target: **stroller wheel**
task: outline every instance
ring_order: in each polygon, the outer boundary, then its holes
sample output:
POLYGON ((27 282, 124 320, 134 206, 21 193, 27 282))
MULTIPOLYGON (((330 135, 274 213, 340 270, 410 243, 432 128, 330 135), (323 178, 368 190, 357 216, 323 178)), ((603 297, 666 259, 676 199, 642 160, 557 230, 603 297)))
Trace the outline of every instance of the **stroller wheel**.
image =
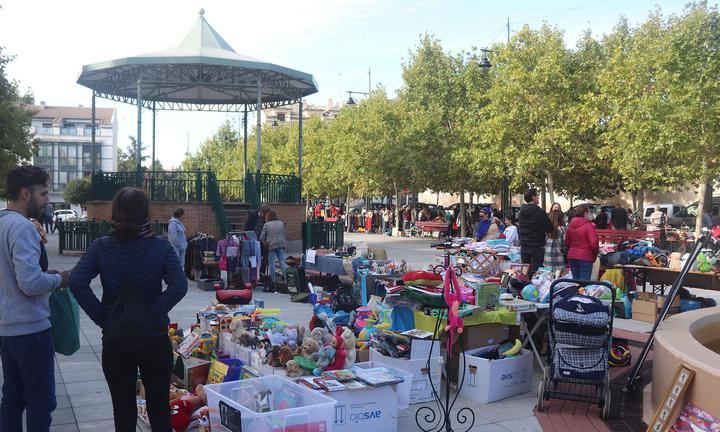
POLYGON ((602 409, 601 414, 601 418, 605 420, 609 419, 611 414, 611 392, 609 374, 605 378, 604 390, 603 388, 604 393, 601 407, 602 409))
POLYGON ((543 377, 539 384, 538 390, 537 401, 537 411, 541 412, 545 409, 546 391, 548 379, 548 370, 546 366, 543 372, 543 377))

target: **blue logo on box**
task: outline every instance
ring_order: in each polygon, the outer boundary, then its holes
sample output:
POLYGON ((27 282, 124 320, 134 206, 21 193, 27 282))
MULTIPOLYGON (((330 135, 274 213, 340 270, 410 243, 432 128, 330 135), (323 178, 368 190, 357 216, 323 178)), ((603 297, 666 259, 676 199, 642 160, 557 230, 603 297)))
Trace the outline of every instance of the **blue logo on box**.
POLYGON ((354 413, 350 415, 350 420, 356 423, 364 422, 369 421, 380 418, 382 413, 380 410, 375 411, 371 411, 359 413, 354 413))

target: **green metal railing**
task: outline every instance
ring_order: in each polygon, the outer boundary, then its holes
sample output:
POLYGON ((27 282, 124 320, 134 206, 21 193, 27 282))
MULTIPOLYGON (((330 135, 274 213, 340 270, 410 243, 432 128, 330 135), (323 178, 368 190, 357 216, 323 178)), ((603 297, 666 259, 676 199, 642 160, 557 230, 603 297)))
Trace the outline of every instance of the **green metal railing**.
POLYGON ((156 201, 197 202, 208 201, 206 186, 210 172, 172 171, 157 171, 153 172, 147 171, 138 179, 134 172, 98 172, 92 175, 92 194, 93 200, 104 201, 110 201, 118 190, 128 186, 138 187, 144 189, 151 200, 156 201))
POLYGON ((228 227, 229 223, 226 217, 224 207, 218 180, 216 178, 214 173, 208 171, 207 182, 207 187, 206 187, 208 198, 212 205, 216 220, 217 225, 220 231, 221 238, 225 237, 228 231, 228 227))
POLYGON ((225 202, 245 202, 245 195, 244 180, 217 180, 220 195, 224 203, 225 202))
POLYGON ((246 173, 245 182, 245 201, 250 204, 251 208, 258 208, 261 202, 274 203, 300 203, 302 199, 301 194, 301 182, 299 178, 294 175, 286 175, 255 173, 246 173))
POLYGON ((312 248, 339 248, 343 246, 344 242, 344 236, 345 226, 343 222, 330 222, 308 221, 302 223, 302 231, 303 251, 312 248))
MULTIPOLYGON (((59 254, 66 252, 84 252, 94 240, 109 235, 112 226, 109 222, 104 220, 100 222, 93 220, 90 221, 59 222, 57 226, 59 233, 59 254)), ((157 235, 167 235, 168 224, 157 221, 151 224, 152 228, 157 235)))

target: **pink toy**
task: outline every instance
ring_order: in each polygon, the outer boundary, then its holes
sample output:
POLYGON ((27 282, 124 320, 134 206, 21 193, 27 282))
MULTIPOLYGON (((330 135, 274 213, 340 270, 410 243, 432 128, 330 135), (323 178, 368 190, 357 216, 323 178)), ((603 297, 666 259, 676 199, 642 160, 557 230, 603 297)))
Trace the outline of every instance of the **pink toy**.
POLYGON ((455 333, 462 334, 464 326, 463 320, 459 317, 459 307, 463 300, 460 290, 460 286, 456 275, 452 266, 448 266, 445 272, 445 276, 443 284, 444 295, 445 301, 448 307, 448 325, 444 328, 448 335, 448 358, 452 357, 453 346, 455 333))

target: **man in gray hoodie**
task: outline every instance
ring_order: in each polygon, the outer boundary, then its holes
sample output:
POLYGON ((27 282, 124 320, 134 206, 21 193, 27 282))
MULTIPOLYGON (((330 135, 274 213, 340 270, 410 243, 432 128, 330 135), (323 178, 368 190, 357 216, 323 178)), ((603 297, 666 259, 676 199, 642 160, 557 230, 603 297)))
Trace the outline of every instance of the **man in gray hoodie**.
POLYGON ((48 174, 40 168, 31 166, 22 166, 12 170, 6 178, 6 191, 9 198, 8 207, 0 212, 0 352, 4 379, 0 409, 0 432, 22 432, 22 411, 26 411, 27 431, 48 431, 51 423, 51 413, 56 408, 54 366, 54 350, 50 327, 49 296, 54 289, 68 286, 69 272, 47 271, 47 256, 38 231, 29 218, 39 219, 48 201, 48 174))

